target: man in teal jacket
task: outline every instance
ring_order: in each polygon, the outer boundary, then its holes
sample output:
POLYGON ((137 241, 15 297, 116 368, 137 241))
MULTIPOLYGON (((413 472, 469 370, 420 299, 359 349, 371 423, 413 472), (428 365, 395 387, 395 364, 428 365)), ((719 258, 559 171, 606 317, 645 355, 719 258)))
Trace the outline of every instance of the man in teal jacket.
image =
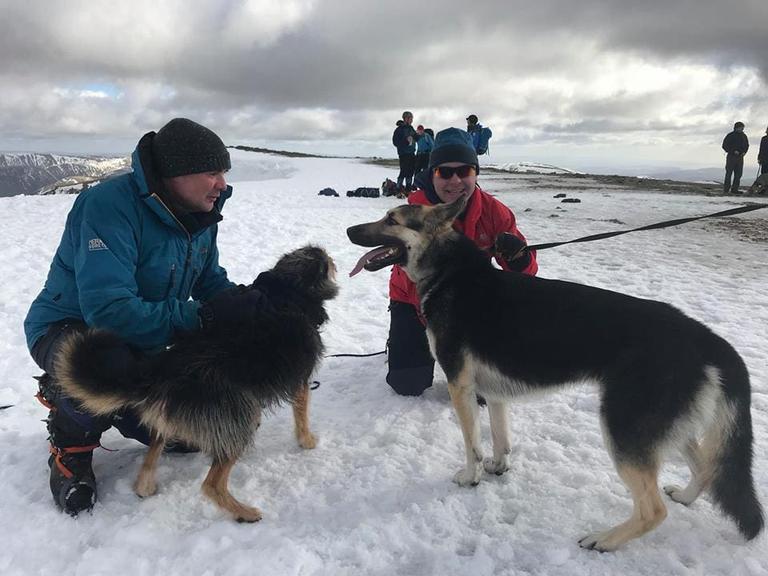
POLYGON ((33 302, 23 325, 33 360, 48 373, 42 378, 40 398, 52 409, 47 421, 51 444, 50 483, 55 503, 71 515, 92 508, 96 498, 96 484, 91 465, 92 451, 98 446, 101 433, 114 424, 125 436, 149 443, 149 432, 141 426, 135 414, 126 411, 109 418, 92 416, 61 394, 55 380, 55 355, 68 334, 94 326, 112 331, 126 341, 126 354, 154 353, 170 343, 178 331, 192 331, 239 314, 245 305, 254 305, 259 293, 234 290, 224 268, 220 266, 216 241, 221 209, 232 190, 225 182, 224 173, 231 167, 229 152, 216 133, 188 119, 176 118, 157 131, 144 134, 132 155, 132 173, 116 177, 81 193, 72 208, 42 291, 33 302))

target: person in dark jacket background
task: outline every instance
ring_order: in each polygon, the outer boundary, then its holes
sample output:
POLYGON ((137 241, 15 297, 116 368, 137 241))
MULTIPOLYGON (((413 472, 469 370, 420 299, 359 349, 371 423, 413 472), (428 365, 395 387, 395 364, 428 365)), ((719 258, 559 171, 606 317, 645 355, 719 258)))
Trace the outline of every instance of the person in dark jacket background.
POLYGON ((761 175, 768 173, 768 128, 766 128, 766 135, 761 138, 760 145, 758 153, 758 162, 760 165, 760 171, 761 175))
MULTIPOLYGON (((450 203, 464 196, 468 197, 466 208, 454 223, 454 228, 470 239, 481 249, 489 253, 502 246, 493 256, 502 269, 531 275, 535 275, 538 269, 535 252, 524 251, 526 240, 517 227, 515 216, 508 207, 481 189, 477 182, 479 170, 478 157, 468 133, 457 128, 448 128, 437 133, 429 160, 428 170, 418 173, 416 180, 418 187, 408 198, 408 204, 434 205, 441 203, 450 203)), ((392 270, 389 287, 390 305, 390 324, 388 346, 388 373, 385 380, 399 395, 418 396, 433 384, 434 361, 429 349, 424 321, 420 314, 420 300, 415 286, 399 265, 395 265, 392 270)))
POLYGON ((740 194, 739 189, 740 181, 743 171, 743 161, 749 147, 748 139, 744 131, 745 126, 743 122, 735 122, 733 131, 727 134, 724 139, 722 144, 722 148, 726 153, 726 170, 724 184, 724 194, 740 194), (733 176, 733 183, 730 182, 733 176))
POLYGON ((55 504, 71 516, 92 508, 97 498, 96 482, 92 467, 92 454, 103 432, 113 425, 125 436, 149 444, 151 437, 134 412, 126 410, 109 417, 94 417, 62 393, 56 381, 56 354, 70 334, 92 327, 106 329, 118 335, 125 345, 115 350, 114 362, 127 362, 129 355, 150 354, 170 344, 176 332, 189 332, 235 321, 245 307, 260 304, 260 292, 238 290, 218 263, 217 234, 220 211, 232 190, 226 183, 224 174, 231 166, 228 149, 214 132, 188 119, 175 118, 156 132, 149 132, 141 138, 132 156, 132 173, 121 175, 80 193, 67 217, 65 228, 42 291, 32 303, 24 323, 28 347, 35 362, 47 373, 40 380, 39 398, 50 410, 47 422, 50 445, 50 486, 55 504))
POLYGON ((413 114, 409 111, 404 111, 402 115, 402 123, 398 120, 398 127, 393 131, 392 141, 397 150, 399 162, 399 172, 397 180, 397 186, 399 191, 410 191, 412 187, 415 170, 415 150, 416 132, 412 126, 413 118, 413 114))

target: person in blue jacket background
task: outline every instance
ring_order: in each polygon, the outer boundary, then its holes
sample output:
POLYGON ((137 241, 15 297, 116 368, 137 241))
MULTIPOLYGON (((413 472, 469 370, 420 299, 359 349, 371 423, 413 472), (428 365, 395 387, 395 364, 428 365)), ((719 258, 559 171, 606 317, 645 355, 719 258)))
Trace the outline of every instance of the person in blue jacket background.
POLYGON ((242 306, 257 305, 258 292, 237 290, 218 260, 217 235, 222 207, 233 191, 223 176, 231 166, 229 150, 212 130, 185 118, 175 118, 156 132, 144 134, 132 155, 132 172, 109 180, 80 193, 67 217, 65 228, 42 291, 32 303, 24 323, 28 347, 35 362, 46 372, 40 380, 40 398, 50 409, 47 425, 50 437, 50 485, 55 503, 70 515, 93 508, 97 494, 91 462, 102 432, 114 425, 123 435, 148 444, 151 438, 134 413, 127 410, 106 418, 90 415, 61 393, 55 378, 55 358, 59 347, 73 332, 95 327, 112 331, 126 343, 124 354, 150 354, 166 347, 177 332, 204 329, 217 322, 226 322, 242 313, 242 306))

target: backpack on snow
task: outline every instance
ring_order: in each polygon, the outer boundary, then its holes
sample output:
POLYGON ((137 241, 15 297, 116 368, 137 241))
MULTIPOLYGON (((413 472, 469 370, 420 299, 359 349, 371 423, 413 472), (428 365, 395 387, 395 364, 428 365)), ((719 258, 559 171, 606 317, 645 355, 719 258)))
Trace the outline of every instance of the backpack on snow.
POLYGON ((483 127, 480 131, 478 137, 477 147, 476 151, 478 155, 486 154, 488 152, 489 142, 490 138, 492 137, 492 133, 491 129, 487 127, 483 127))

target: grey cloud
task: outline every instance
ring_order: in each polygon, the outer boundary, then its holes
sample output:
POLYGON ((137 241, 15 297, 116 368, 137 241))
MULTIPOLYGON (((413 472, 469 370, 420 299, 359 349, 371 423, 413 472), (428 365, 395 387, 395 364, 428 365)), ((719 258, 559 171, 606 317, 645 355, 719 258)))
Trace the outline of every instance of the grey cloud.
MULTIPOLYGON (((292 12, 258 15, 246 0, 189 5, 179 0, 114 3, 107 7, 87 1, 0 0, 0 87, 7 96, 0 107, 0 131, 15 137, 78 134, 126 136, 161 125, 170 116, 185 115, 219 126, 234 139, 342 139, 369 142, 387 140, 402 109, 414 109, 418 121, 436 126, 459 125, 470 111, 494 126, 496 142, 516 142, 538 137, 553 139, 653 131, 716 134, 736 115, 758 119, 768 117, 765 103, 768 50, 768 2, 751 0, 718 4, 692 0, 606 1, 602 0, 518 2, 491 0, 470 5, 454 0, 393 1, 378 3, 335 0, 294 0, 292 12), (755 84, 743 89, 710 85, 710 92, 681 106, 680 121, 670 122, 660 113, 665 103, 682 97, 672 87, 642 94, 594 94, 589 92, 607 56, 674 69, 689 65, 718 66, 726 77, 735 66, 760 72, 755 84), (77 88, 99 83, 115 86, 122 96, 99 101, 52 93, 59 87, 77 88)), ((285 3, 254 4, 269 13, 285 3)))

